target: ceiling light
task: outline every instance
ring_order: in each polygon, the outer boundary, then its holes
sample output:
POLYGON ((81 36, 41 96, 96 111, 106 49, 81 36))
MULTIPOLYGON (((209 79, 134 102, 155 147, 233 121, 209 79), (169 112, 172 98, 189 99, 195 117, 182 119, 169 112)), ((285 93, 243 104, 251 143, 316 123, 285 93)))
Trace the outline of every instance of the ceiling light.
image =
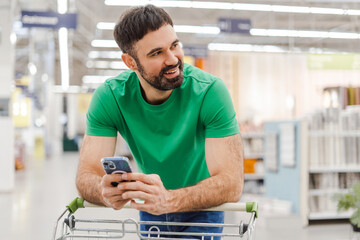
POLYGON ((208 34, 215 34, 215 35, 220 33, 220 29, 219 27, 211 26, 200 26, 182 25, 174 25, 174 28, 176 32, 181 33, 189 33, 208 34))
POLYGON ((69 86, 69 62, 68 57, 69 59, 68 48, 68 30, 65 28, 60 28, 58 32, 59 34, 59 47, 60 59, 61 79, 61 84, 64 90, 66 90, 69 86))
MULTIPOLYGON (((183 25, 174 25, 174 28, 176 32, 186 33, 190 33, 209 34, 218 34, 220 33, 220 29, 218 27, 214 26, 201 26, 183 25)), ((115 26, 115 23, 109 22, 101 22, 97 23, 97 28, 101 30, 113 30, 115 26)))
MULTIPOLYGON (((338 32, 318 31, 298 30, 276 29, 258 29, 254 28, 250 30, 250 34, 253 36, 282 37, 289 37, 312 38, 321 38, 344 39, 360 39, 360 34, 356 33, 346 32, 338 32)), ((176 32, 197 33, 201 32, 208 34, 219 34, 221 30, 217 27, 191 26, 183 25, 174 26, 176 32)), ((115 48, 119 47, 114 40, 93 40, 90 45, 94 47, 115 48)), ((114 56, 110 56, 110 54, 104 54, 100 57, 100 53, 89 53, 89 58, 121 58, 121 52, 117 52, 115 53, 110 53, 114 56)))
POLYGON ((212 9, 229 9, 229 10, 233 9, 233 4, 229 2, 208 2, 192 1, 191 7, 194 8, 212 9))
POLYGON ((122 61, 111 61, 109 65, 110 67, 108 68, 113 69, 129 69, 126 64, 122 61))
POLYGON ((275 29, 250 29, 250 34, 254 36, 258 36, 279 37, 291 37, 312 38, 324 38, 345 39, 358 39, 360 38, 360 34, 356 33, 340 32, 316 31, 295 30, 275 29))
POLYGON ((87 61, 86 66, 89 68, 109 69, 121 69, 125 70, 129 69, 123 61, 87 61))
POLYGON ((95 83, 102 83, 107 79, 113 76, 108 76, 92 75, 85 75, 82 77, 82 81, 84 84, 95 83))
POLYGON ((29 62, 28 64, 28 68, 30 75, 35 75, 37 73, 37 69, 36 65, 32 62, 29 62))
POLYGON ((360 34, 356 33, 339 32, 329 32, 328 35, 329 38, 342 39, 358 39, 360 38, 360 34))
POLYGON ((98 22, 100 23, 96 23, 98 24, 96 25, 98 29, 105 30, 114 30, 115 24, 116 23, 108 22, 98 22))
POLYGON ((13 45, 15 45, 17 40, 17 37, 15 32, 11 32, 10 37, 10 43, 13 45))
POLYGON ((317 14, 327 14, 344 15, 346 12, 347 11, 343 9, 329 8, 323 8, 313 7, 308 8, 310 9, 310 13, 317 14))
POLYGON ((293 13, 310 13, 310 11, 309 7, 292 6, 274 5, 272 6, 271 7, 271 11, 276 12, 293 13))
POLYGON ((93 47, 97 47, 114 48, 118 48, 118 46, 116 42, 114 41, 116 40, 92 40, 91 45, 93 47))
POLYGON ((137 6, 141 5, 152 4, 159 7, 169 7, 192 8, 215 9, 230 9, 244 11, 257 11, 280 12, 294 13, 317 14, 325 14, 348 15, 360 15, 360 10, 356 9, 325 8, 315 7, 292 6, 286 5, 255 4, 245 3, 218 2, 192 1, 180 1, 172 0, 174 1, 148 0, 105 0, 105 5, 116 6, 137 6))
MULTIPOLYGON (((298 53, 307 52, 312 53, 333 54, 337 52, 322 48, 307 48, 309 49, 295 47, 290 49, 282 48, 277 46, 267 45, 261 45, 239 44, 217 43, 212 43, 208 45, 208 49, 212 51, 229 51, 250 52, 257 52, 278 53, 298 53)), ((341 52, 344 53, 346 52, 341 52)))
MULTIPOLYGON (((66 91, 69 87, 70 78, 69 75, 69 67, 68 40, 68 30, 63 27, 58 30, 59 51, 60 59, 61 79, 61 85, 64 91, 66 91)), ((57 0, 57 9, 58 13, 62 14, 66 13, 68 8, 67 1, 59 0, 57 0)))
POLYGON ((275 46, 269 46, 271 45, 265 46, 260 45, 240 44, 236 44, 218 43, 211 43, 208 45, 208 49, 212 51, 230 51, 249 52, 270 52, 277 53, 286 52, 285 50, 279 47, 275 46))
POLYGON ((65 0, 57 0, 57 9, 58 13, 63 14, 67 12, 67 8, 68 8, 67 4, 67 0, 63 1, 65 0))
POLYGON ((119 0, 121 1, 113 0, 106 0, 104 1, 105 5, 114 6, 130 6, 143 5, 150 4, 150 1, 148 0, 119 0))
MULTIPOLYGON (((156 6, 161 7, 176 7, 187 8, 191 8, 192 6, 192 1, 156 1, 156 6)), ((153 1, 139 1, 142 2, 147 2, 143 5, 148 4, 154 4, 153 1)))
POLYGON ((233 5, 233 9, 235 10, 252 11, 272 11, 272 9, 271 5, 265 4, 256 4, 238 3, 234 3, 233 5))
POLYGON ((65 90, 61 87, 63 86, 55 85, 52 88, 53 92, 56 93, 75 93, 88 92, 88 90, 85 86, 71 85, 65 90))
POLYGON ((349 10, 346 10, 346 15, 350 15, 359 16, 360 14, 360 10, 351 9, 347 9, 349 10))
POLYGON ((93 59, 100 58, 118 59, 121 59, 122 53, 123 55, 122 51, 91 51, 88 53, 88 57, 93 59))

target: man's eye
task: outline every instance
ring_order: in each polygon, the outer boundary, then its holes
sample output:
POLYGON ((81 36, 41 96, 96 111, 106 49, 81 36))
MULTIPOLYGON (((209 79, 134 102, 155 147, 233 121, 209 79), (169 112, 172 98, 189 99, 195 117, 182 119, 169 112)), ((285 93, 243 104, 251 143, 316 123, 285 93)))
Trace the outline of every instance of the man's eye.
POLYGON ((162 52, 156 52, 151 56, 156 56, 160 54, 162 52))

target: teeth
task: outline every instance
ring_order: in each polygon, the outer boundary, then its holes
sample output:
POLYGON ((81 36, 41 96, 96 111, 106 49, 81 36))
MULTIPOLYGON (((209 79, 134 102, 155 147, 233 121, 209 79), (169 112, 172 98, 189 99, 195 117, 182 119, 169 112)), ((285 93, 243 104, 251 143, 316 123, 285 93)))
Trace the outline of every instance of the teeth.
POLYGON ((171 74, 176 72, 176 70, 170 72, 166 72, 166 74, 171 74))

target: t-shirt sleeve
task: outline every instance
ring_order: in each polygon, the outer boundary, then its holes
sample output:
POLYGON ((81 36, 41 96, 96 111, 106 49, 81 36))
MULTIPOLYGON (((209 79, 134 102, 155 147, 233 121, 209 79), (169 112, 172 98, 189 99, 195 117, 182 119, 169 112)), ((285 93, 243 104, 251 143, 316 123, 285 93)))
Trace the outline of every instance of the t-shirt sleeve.
POLYGON ((100 136, 113 137, 117 136, 117 130, 116 126, 114 122, 114 117, 112 113, 111 115, 111 110, 115 110, 117 107, 115 100, 110 89, 106 84, 103 84, 97 88, 94 93, 92 97, 86 117, 87 117, 86 126, 86 134, 96 136, 100 136))
POLYGON ((200 117, 205 129, 205 137, 208 138, 224 137, 233 135, 239 133, 239 128, 238 123, 236 119, 236 113, 228 90, 223 81, 217 78, 214 83, 210 87, 206 94, 201 108, 200 117))

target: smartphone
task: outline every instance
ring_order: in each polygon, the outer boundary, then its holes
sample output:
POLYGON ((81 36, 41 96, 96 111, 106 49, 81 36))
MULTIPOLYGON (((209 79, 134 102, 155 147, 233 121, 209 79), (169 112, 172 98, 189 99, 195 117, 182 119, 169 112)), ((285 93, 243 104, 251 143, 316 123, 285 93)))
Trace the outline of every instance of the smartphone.
MULTIPOLYGON (((116 174, 131 173, 132 171, 129 162, 128 158, 126 157, 120 156, 122 157, 106 157, 101 159, 101 162, 106 173, 109 174, 116 174)), ((119 182, 112 182, 111 184, 115 187, 117 186, 119 182)))

